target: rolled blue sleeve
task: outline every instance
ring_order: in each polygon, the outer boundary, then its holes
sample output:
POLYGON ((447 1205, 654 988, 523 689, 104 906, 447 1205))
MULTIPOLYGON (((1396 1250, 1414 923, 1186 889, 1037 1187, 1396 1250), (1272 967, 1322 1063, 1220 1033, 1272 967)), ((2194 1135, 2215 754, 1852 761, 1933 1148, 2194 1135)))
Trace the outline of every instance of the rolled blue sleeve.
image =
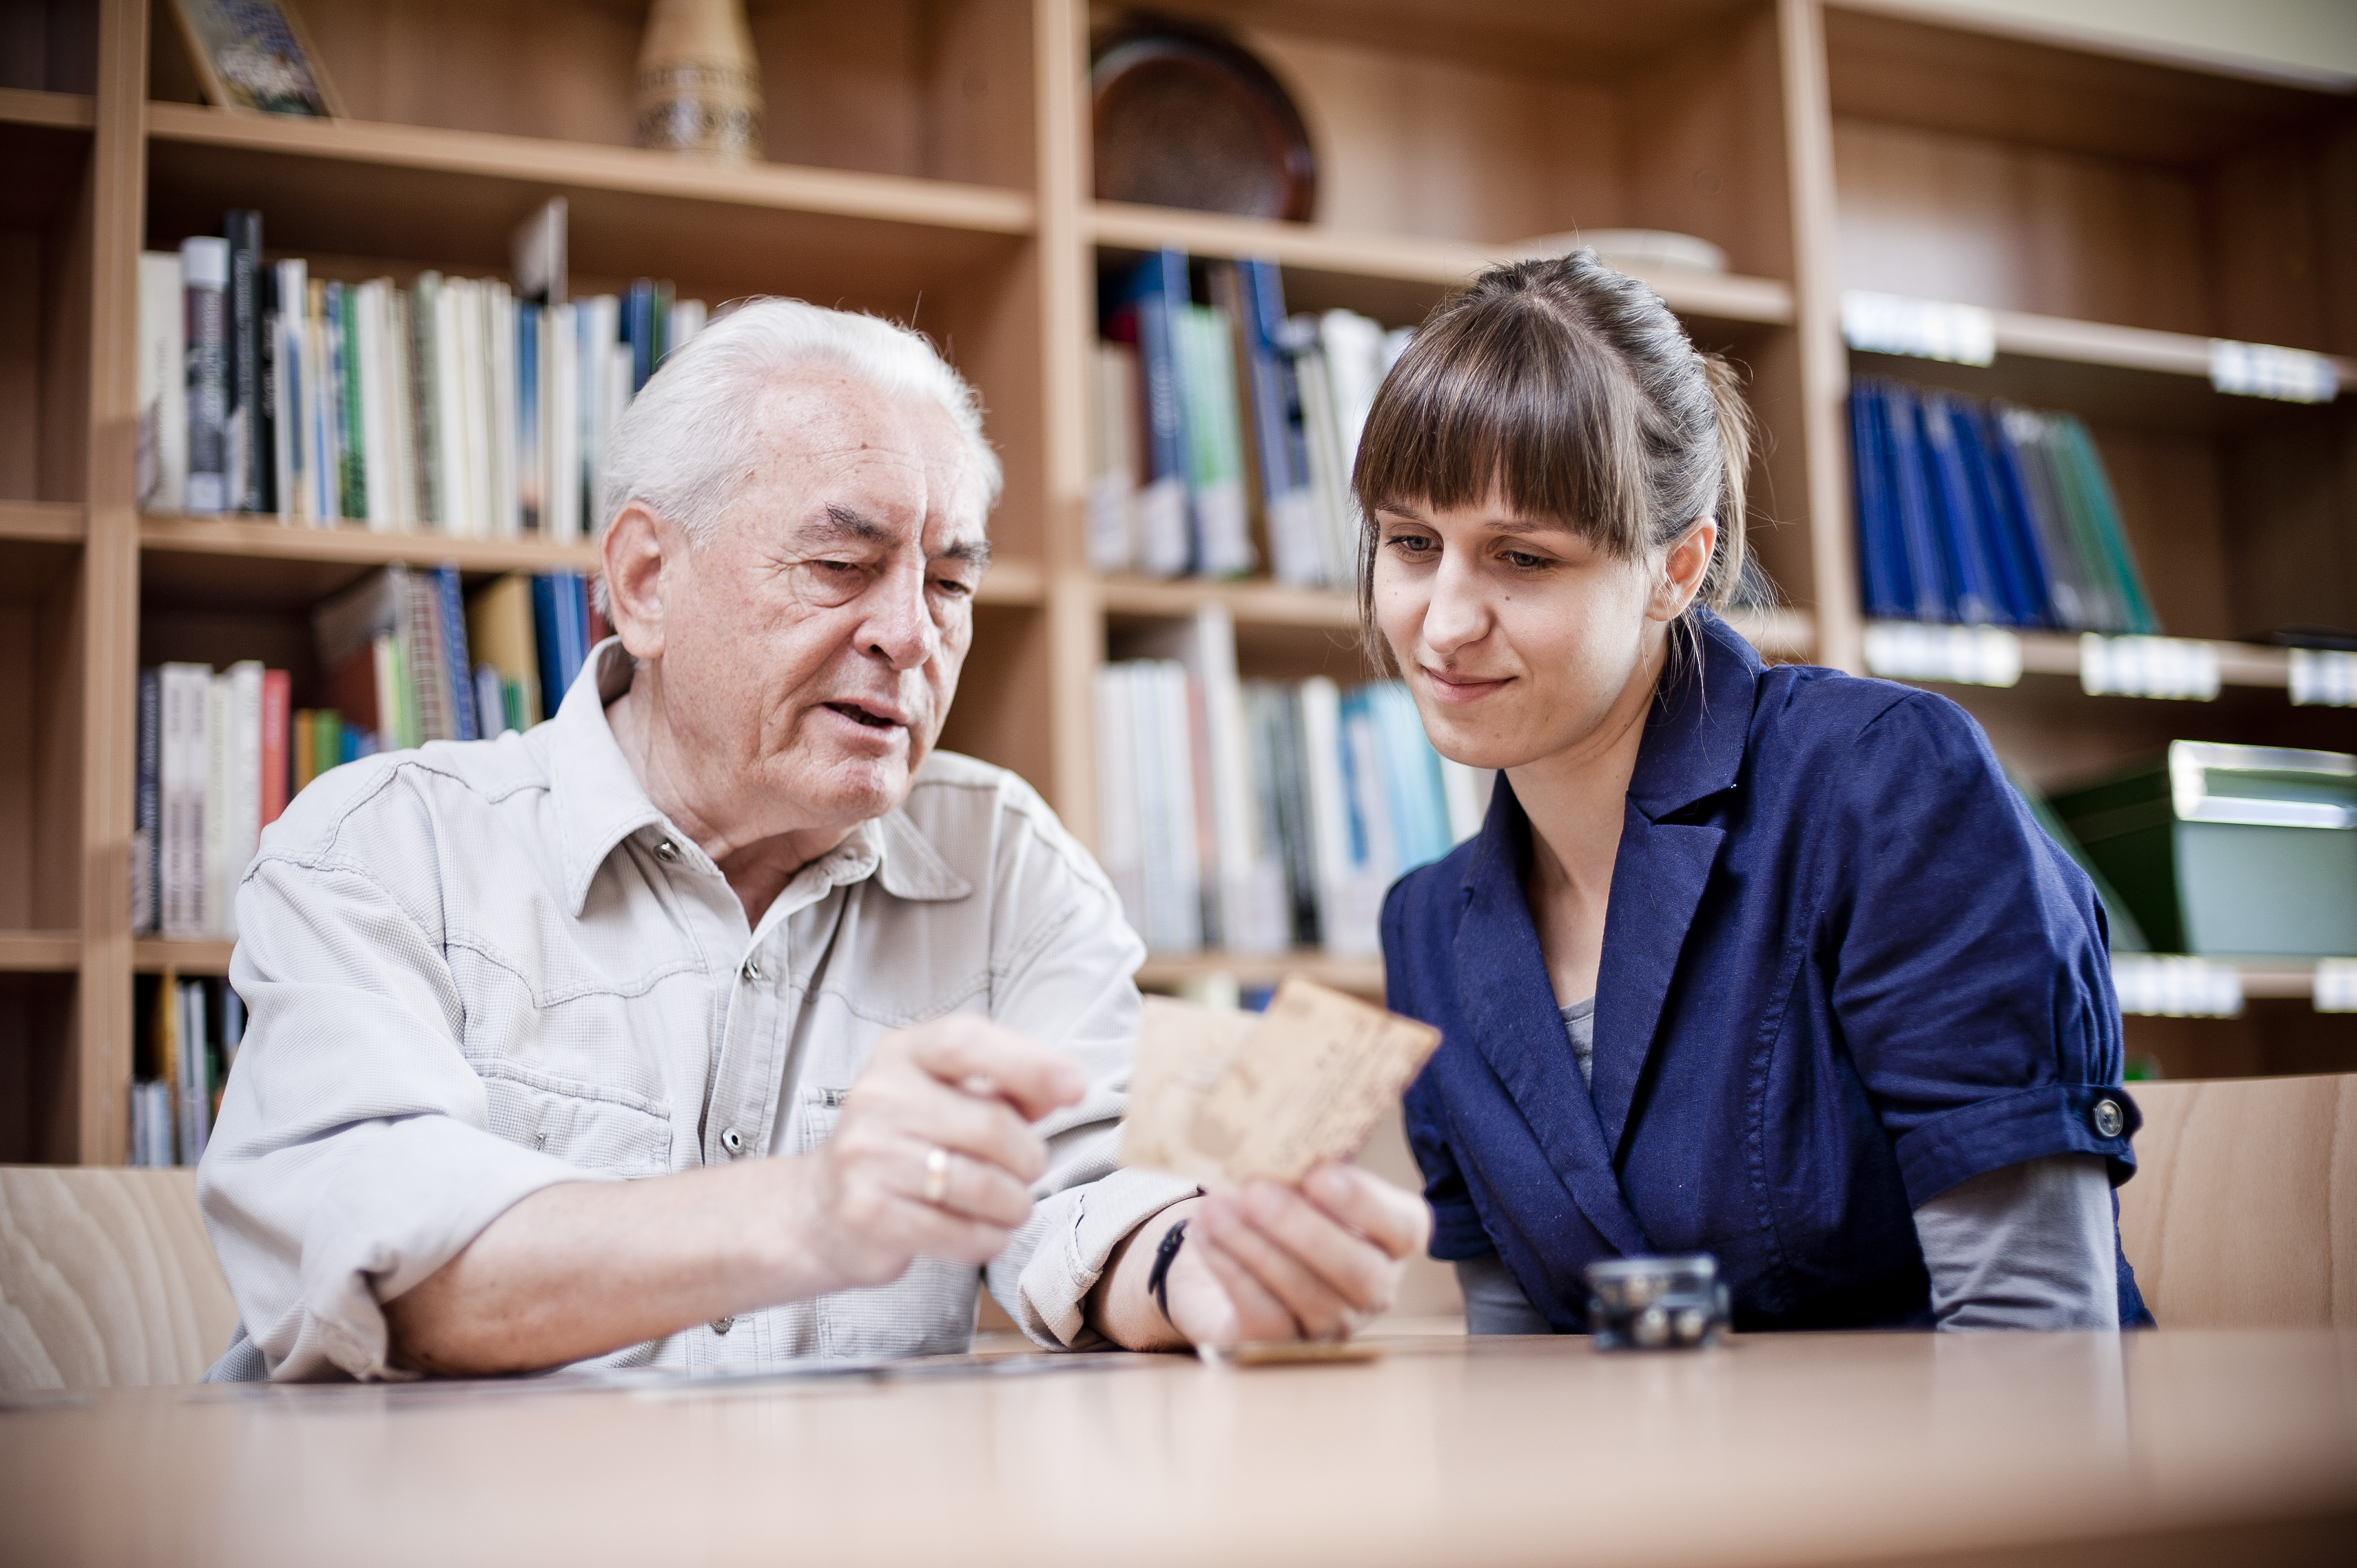
POLYGON ((2062 1154, 2102 1155, 2115 1185, 2135 1169, 2130 1140, 2141 1118, 2119 1088, 2123 1047, 2101 910, 2089 880, 2031 820, 1972 718, 1946 699, 1917 692, 1886 708, 1861 734, 1849 765, 1888 782, 1887 789, 1840 791, 1833 853, 1848 865, 1821 929, 1835 971, 1831 1000, 1848 1048, 1891 1139, 1912 1208, 1988 1171, 2062 1154))

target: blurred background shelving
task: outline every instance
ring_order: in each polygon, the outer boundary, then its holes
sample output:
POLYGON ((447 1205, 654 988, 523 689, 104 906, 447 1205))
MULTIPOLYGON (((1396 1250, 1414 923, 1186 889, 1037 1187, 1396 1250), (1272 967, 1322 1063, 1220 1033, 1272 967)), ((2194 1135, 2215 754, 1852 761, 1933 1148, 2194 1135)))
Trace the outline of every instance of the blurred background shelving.
MULTIPOLYGON (((1178 0, 1155 10, 1228 26, 1291 91, 1319 155, 1315 220, 1284 224, 1093 199, 1088 106, 1089 36, 1123 12, 1081 0, 751 0, 768 105, 767 160, 740 169, 683 163, 630 147, 630 81, 644 8, 615 0, 296 0, 352 118, 318 124, 205 107, 167 7, 136 0, 5 0, 38 21, 39 51, 0 72, 0 286, 20 306, 0 322, 0 659, 21 677, 0 684, 0 1159, 118 1163, 124 1155, 136 974, 223 972, 227 945, 133 940, 126 918, 135 671, 159 660, 264 658, 310 680, 307 608, 382 563, 455 564, 468 585, 502 572, 593 567, 593 547, 281 527, 267 520, 141 516, 131 475, 136 255, 214 231, 226 207, 261 209, 269 248, 339 280, 505 272, 514 223, 553 195, 567 199, 576 293, 663 276, 686 298, 780 293, 885 313, 929 331, 982 391, 1009 477, 975 644, 945 741, 1030 778, 1085 841, 1097 833, 1091 685, 1098 666, 1153 627, 1224 607, 1244 677, 1368 679, 1350 595, 1247 581, 1099 576, 1086 565, 1088 362, 1100 277, 1157 248, 1276 263, 1292 309, 1349 308, 1400 328, 1529 236, 1607 228, 1673 229, 1724 249, 1728 271, 1643 270, 1701 344, 1742 360, 1764 433, 1750 521, 1778 605, 1738 620, 1765 655, 1864 668, 1844 398, 1852 374, 1874 373, 2079 413, 2099 446, 2166 629, 2221 644, 2222 695, 2209 703, 2086 696, 2072 637, 2028 633, 2015 687, 1943 683, 2033 782, 2056 785, 2188 737, 2357 751, 2353 710, 2289 705, 2284 651, 2252 640, 2274 627, 2357 623, 2357 397, 2308 408, 2218 393, 2207 379, 2212 337, 2315 350, 2357 385, 2357 113, 2346 82, 2255 73, 2244 62, 2040 38, 1919 6, 1719 0, 1649 6, 1532 0, 1178 0), (1842 291, 1868 289, 1988 307, 1998 352, 1985 368, 1852 351, 1842 340, 1842 291)), ((2244 966, 2240 1017, 2130 1019, 2130 1046, 2175 1075, 2357 1067, 2357 1021, 2313 1009, 2309 965, 2244 966)), ((1149 960, 1148 986, 1261 988, 1294 968, 1375 994, 1375 961, 1205 954, 1149 960)))

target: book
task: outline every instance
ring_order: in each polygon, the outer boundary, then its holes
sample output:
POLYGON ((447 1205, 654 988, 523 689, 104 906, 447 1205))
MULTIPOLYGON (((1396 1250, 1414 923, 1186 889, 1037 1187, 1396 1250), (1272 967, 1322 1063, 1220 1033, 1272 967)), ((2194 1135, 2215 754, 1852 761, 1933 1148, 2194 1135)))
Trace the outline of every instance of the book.
POLYGON ((175 513, 186 509, 188 456, 187 316, 181 259, 178 253, 150 252, 139 257, 139 338, 135 392, 137 409, 136 476, 138 504, 146 510, 175 513))
POLYGON ((165 938, 200 940, 210 934, 205 869, 207 787, 210 769, 211 669, 203 664, 167 663, 158 668, 160 725, 158 761, 159 832, 159 927, 165 938))
POLYGON ((1133 570, 1138 560, 1136 500, 1146 480, 1138 449, 1142 436, 1141 375, 1136 347, 1126 342, 1099 341, 1090 363, 1090 486, 1086 517, 1086 546, 1090 565, 1101 573, 1133 570))
POLYGON ((230 510, 260 512, 274 511, 274 446, 264 401, 266 349, 265 319, 268 277, 263 252, 262 213, 241 208, 224 214, 223 230, 229 251, 227 297, 229 338, 228 370, 230 395, 225 431, 230 510))
POLYGON ((536 628, 532 578, 522 574, 504 575, 476 594, 465 611, 470 645, 479 661, 477 678, 479 689, 486 670, 500 682, 502 727, 527 730, 546 717, 539 671, 539 639, 536 628))
POLYGON ((160 908, 157 856, 160 849, 161 803, 159 773, 162 739, 161 687, 160 671, 153 668, 141 671, 138 678, 135 822, 131 852, 133 882, 130 921, 135 934, 152 933, 158 929, 160 908))
POLYGON ((283 813, 291 798, 291 675, 285 670, 266 670, 263 672, 259 713, 258 828, 265 828, 283 813))
POLYGON ((188 467, 185 497, 188 511, 213 515, 229 510, 231 502, 227 422, 230 411, 228 289, 230 263, 228 242, 216 237, 201 236, 184 240, 180 252, 185 322, 188 467))
POLYGON ((310 466, 312 441, 306 417, 310 372, 307 345, 308 281, 307 263, 298 258, 278 262, 271 270, 271 308, 267 319, 265 402, 270 420, 274 496, 282 523, 311 520, 313 500, 301 480, 310 466))

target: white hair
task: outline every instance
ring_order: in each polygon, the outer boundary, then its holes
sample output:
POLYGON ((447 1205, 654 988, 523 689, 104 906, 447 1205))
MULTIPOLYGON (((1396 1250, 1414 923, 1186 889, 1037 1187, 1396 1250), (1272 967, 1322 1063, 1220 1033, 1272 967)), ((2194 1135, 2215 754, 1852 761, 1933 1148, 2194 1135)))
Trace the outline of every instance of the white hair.
POLYGON ((944 409, 966 441, 985 485, 985 510, 996 505, 1003 486, 1002 465, 983 432, 981 403, 975 391, 920 333, 876 317, 830 309, 791 299, 763 298, 748 302, 705 328, 669 358, 630 403, 614 426, 598 497, 601 527, 634 500, 679 523, 694 544, 708 541, 752 466, 763 397, 782 377, 813 363, 845 370, 886 394, 928 398, 944 409))

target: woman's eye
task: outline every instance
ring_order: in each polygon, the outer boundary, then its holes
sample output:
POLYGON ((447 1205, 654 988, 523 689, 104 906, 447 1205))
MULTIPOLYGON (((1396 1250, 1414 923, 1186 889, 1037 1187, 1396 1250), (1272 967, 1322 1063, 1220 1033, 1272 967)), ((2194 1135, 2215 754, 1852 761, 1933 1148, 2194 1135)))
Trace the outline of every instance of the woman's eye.
POLYGON ((1435 542, 1425 536, 1408 535, 1397 535, 1389 541, 1390 544, 1405 553, 1430 553, 1436 548, 1435 542))
POLYGON ((1550 564, 1545 558, 1521 552, 1506 552, 1503 557, 1509 564, 1518 569, 1528 570, 1543 567, 1550 564))

